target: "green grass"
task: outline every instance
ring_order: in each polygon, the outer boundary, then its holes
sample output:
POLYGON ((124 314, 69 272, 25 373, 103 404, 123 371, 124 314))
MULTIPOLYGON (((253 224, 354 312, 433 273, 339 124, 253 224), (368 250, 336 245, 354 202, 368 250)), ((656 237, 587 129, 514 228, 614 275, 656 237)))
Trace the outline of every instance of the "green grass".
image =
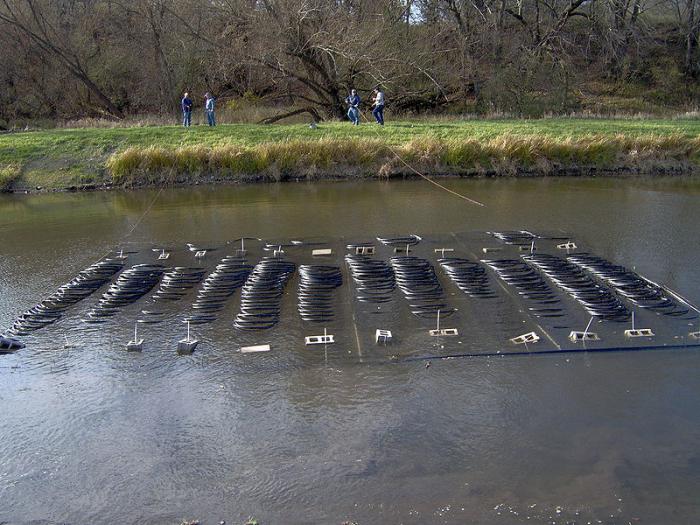
POLYGON ((135 182, 138 173, 149 175, 142 183, 162 181, 164 170, 186 176, 190 173, 223 173, 228 175, 265 173, 267 178, 276 178, 277 174, 299 170, 306 175, 310 167, 317 173, 344 165, 356 166, 364 172, 399 170, 387 145, 426 169, 456 171, 475 168, 488 169, 505 165, 531 167, 546 161, 557 163, 609 164, 639 155, 646 159, 671 159, 696 162, 700 119, 579 119, 553 118, 534 120, 430 120, 390 122, 383 128, 368 123, 355 127, 343 122, 321 123, 316 130, 302 124, 280 125, 232 124, 211 128, 201 125, 186 130, 179 126, 61 129, 0 135, 0 173, 13 173, 12 184, 26 186, 63 187, 108 181, 113 175, 116 182, 135 182))

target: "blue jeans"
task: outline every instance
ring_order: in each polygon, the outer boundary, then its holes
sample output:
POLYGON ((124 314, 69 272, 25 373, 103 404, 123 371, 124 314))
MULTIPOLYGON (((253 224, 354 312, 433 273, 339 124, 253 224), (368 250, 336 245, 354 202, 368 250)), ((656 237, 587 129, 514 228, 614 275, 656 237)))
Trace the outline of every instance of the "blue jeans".
POLYGON ((210 126, 215 126, 216 124, 215 119, 215 115, 214 111, 206 111, 206 114, 209 127, 210 126))
POLYGON ((191 123, 191 110, 189 111, 183 111, 183 126, 186 127, 190 127, 191 123))
POLYGON ((349 119, 352 121, 353 125, 359 125, 360 121, 360 116, 359 109, 355 107, 350 107, 347 114, 349 119))
POLYGON ((384 118, 383 113, 384 109, 384 105, 377 105, 372 111, 372 113, 376 120, 380 125, 384 125, 384 118))

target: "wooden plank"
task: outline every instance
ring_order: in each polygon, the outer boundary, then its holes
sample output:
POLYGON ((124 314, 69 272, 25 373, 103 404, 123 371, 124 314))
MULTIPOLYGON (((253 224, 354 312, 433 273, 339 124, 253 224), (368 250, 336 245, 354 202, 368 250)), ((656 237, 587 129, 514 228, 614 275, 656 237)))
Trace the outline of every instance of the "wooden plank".
POLYGON ((267 352, 271 350, 271 346, 269 344, 265 344, 263 345, 255 345, 251 346, 243 347, 240 348, 241 353, 252 353, 267 352))

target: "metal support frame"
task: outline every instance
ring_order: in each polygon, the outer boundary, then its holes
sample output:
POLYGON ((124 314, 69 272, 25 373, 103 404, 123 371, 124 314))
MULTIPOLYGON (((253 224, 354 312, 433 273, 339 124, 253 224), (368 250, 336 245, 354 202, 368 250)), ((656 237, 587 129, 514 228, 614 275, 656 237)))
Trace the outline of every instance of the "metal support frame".
POLYGON ((535 334, 537 333, 533 331, 509 339, 511 343, 516 344, 525 344, 529 343, 532 344, 538 342, 540 339, 539 335, 535 334))
POLYGON ((376 329, 375 334, 375 343, 380 343, 381 342, 385 344, 392 341, 392 332, 389 330, 380 329, 376 329))
POLYGON ((429 330, 429 335, 434 337, 443 336, 455 336, 459 335, 458 330, 455 328, 440 329, 440 310, 438 310, 437 313, 436 325, 436 329, 429 330))

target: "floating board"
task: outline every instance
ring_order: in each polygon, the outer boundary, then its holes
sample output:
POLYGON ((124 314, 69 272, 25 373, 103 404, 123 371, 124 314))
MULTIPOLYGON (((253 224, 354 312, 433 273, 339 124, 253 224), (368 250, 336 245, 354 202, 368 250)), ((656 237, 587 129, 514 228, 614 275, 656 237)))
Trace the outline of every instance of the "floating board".
POLYGON ((305 345, 326 344, 330 344, 334 343, 334 335, 319 335, 317 336, 309 336, 305 337, 305 345))
POLYGON ((447 329, 437 329, 429 330, 429 335, 434 337, 439 336, 455 336, 459 335, 457 329, 455 328, 451 328, 447 329))
POLYGON ((271 346, 268 344, 262 345, 256 345, 243 347, 239 348, 241 353, 252 353, 267 352, 271 350, 271 346))
POLYGON ((625 337, 631 338, 638 337, 652 337, 655 335, 653 331, 647 328, 648 329, 633 329, 625 330, 624 333, 625 337))

